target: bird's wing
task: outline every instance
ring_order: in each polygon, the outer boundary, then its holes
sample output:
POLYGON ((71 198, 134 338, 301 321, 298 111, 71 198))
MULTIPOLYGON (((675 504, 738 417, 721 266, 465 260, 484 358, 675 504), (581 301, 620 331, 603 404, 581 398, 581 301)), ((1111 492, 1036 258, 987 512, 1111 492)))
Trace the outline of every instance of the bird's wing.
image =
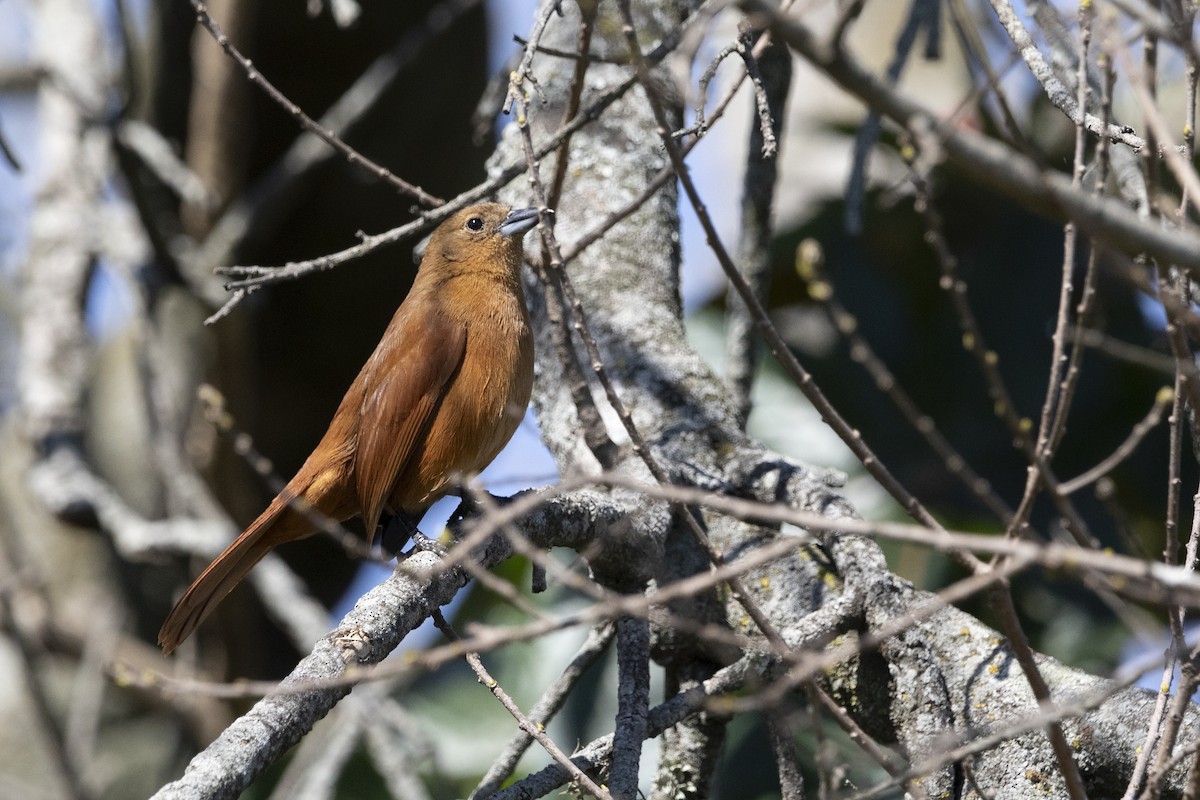
POLYGON ((462 363, 466 342, 466 327, 430 314, 420 322, 418 334, 390 337, 390 341, 404 343, 404 352, 378 353, 367 392, 363 398, 354 464, 355 481, 361 514, 369 537, 373 538, 384 505, 397 479, 408 465, 433 420, 448 384, 462 363))

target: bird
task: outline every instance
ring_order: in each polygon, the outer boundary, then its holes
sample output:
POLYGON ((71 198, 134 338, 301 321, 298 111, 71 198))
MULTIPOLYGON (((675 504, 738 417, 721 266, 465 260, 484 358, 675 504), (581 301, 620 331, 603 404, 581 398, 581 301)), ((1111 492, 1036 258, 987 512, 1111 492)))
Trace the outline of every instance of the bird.
POLYGON ((514 208, 498 203, 481 203, 459 210, 434 229, 412 285, 374 350, 343 397, 323 437, 292 479, 253 522, 190 585, 164 621, 157 638, 166 656, 188 637, 266 554, 282 543, 306 538, 319 531, 318 522, 303 506, 340 522, 360 514, 370 541, 385 513, 416 521, 431 504, 455 488, 458 477, 482 471, 505 446, 522 420, 533 387, 534 341, 522 286, 523 236, 540 221, 537 208, 514 208))

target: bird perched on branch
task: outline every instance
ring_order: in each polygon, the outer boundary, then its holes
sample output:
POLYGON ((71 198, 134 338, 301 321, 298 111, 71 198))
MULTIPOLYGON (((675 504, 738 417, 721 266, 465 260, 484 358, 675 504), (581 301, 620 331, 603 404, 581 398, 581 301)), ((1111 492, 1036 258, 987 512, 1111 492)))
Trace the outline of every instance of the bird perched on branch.
POLYGON ((533 340, 520 277, 523 235, 538 223, 538 210, 487 203, 464 208, 441 224, 431 237, 414 282, 375 349, 343 398, 323 438, 297 473, 267 508, 191 585, 167 617, 157 638, 167 654, 191 633, 262 557, 277 545, 310 536, 319 530, 317 514, 343 522, 359 513, 371 539, 385 511, 414 521, 451 488, 456 476, 478 472, 492 461, 517 429, 530 398, 533 376, 533 340))

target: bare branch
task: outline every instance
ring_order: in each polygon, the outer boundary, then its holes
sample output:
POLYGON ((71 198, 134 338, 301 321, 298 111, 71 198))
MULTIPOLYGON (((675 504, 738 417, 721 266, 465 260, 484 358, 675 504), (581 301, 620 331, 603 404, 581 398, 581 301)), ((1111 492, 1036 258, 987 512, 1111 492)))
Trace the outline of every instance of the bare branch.
POLYGON ((349 163, 358 165, 377 178, 386 182, 401 192, 412 197, 425 206, 441 206, 445 201, 401 179, 352 148, 330 131, 323 128, 284 95, 258 71, 254 64, 238 50, 208 13, 206 4, 200 0, 192 0, 199 24, 209 33, 216 42, 242 69, 249 80, 263 91, 276 103, 297 120, 302 127, 318 137, 343 155, 349 163))

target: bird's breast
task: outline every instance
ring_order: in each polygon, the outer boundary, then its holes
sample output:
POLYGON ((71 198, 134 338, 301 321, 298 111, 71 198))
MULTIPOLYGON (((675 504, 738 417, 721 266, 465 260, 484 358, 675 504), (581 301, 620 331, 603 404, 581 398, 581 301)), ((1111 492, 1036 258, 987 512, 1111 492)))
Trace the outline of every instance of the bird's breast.
POLYGON ((413 509, 424 507, 449 490, 457 477, 475 474, 487 466, 507 443, 522 420, 531 395, 534 357, 532 333, 522 297, 494 295, 466 321, 466 344, 462 363, 447 387, 421 452, 409 473, 398 481, 391 505, 395 508, 413 509))

